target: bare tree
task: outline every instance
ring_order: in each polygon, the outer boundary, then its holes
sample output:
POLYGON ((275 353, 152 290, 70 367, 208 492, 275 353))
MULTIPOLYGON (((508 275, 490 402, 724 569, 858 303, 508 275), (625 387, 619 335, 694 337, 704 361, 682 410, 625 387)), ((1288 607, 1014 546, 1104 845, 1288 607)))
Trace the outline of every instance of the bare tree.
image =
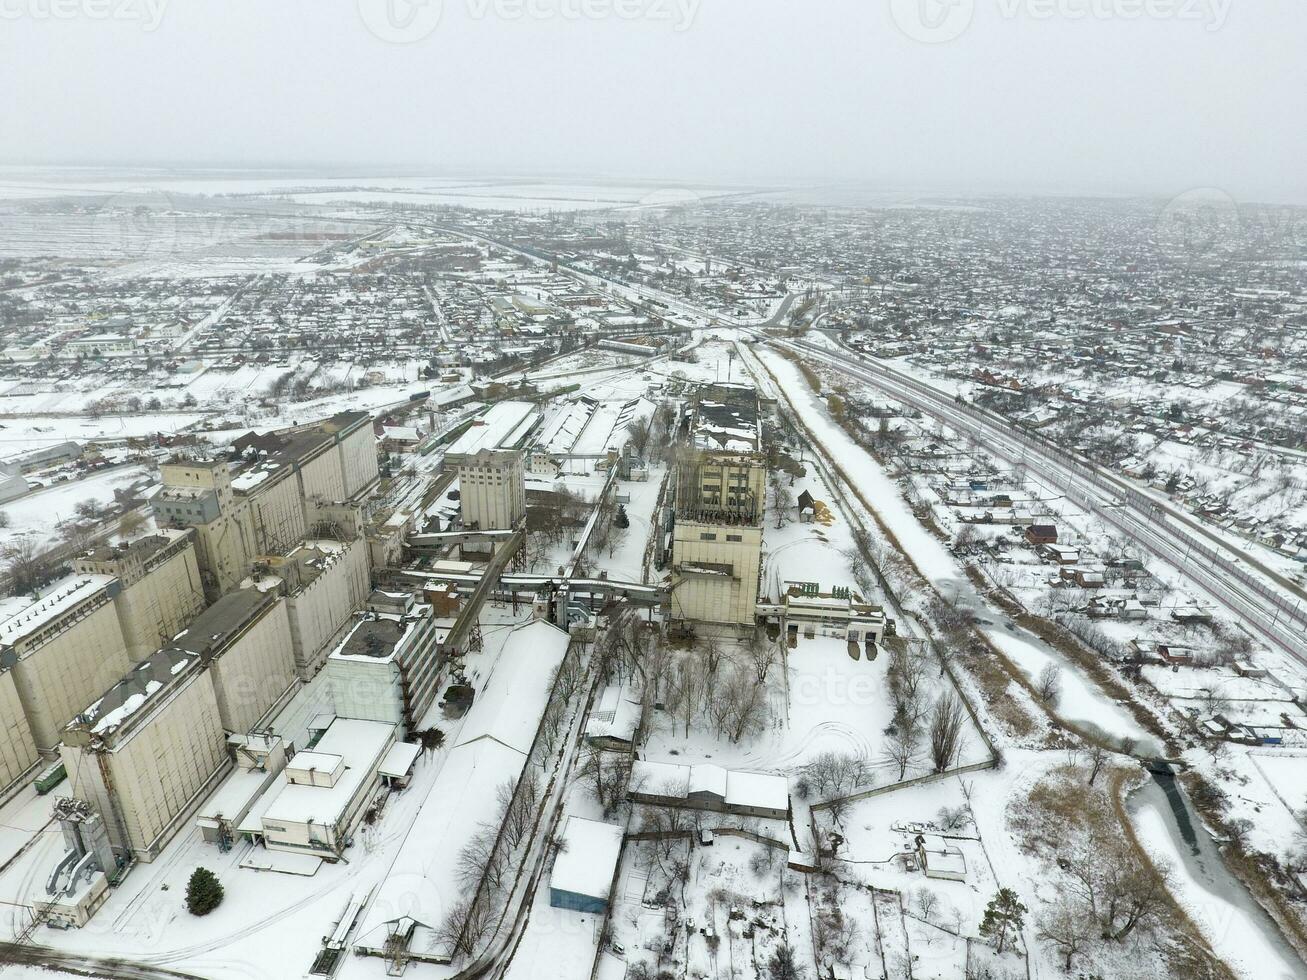
POLYGON ((729 710, 727 715, 728 735, 733 743, 738 743, 748 736, 755 735, 765 728, 769 714, 765 688, 737 669, 726 688, 729 710))
POLYGON ((47 581, 51 575, 50 564, 40 550, 37 537, 33 535, 23 535, 12 543, 4 547, 0 554, 11 580, 11 589, 14 594, 21 594, 33 592, 47 581))
POLYGON ((727 655, 727 647, 720 638, 710 635, 701 638, 699 645, 703 652, 703 661, 706 667, 706 672, 709 677, 716 675, 718 668, 727 655))
POLYGON ((1057 664, 1049 663, 1044 666, 1039 675, 1036 686, 1036 693, 1042 702, 1051 707, 1057 705, 1061 692, 1061 669, 1057 664))
POLYGON ((1088 757, 1088 785, 1092 787, 1108 761, 1110 755, 1105 748, 1097 744, 1090 746, 1088 757))
POLYGON ((768 675, 778 656, 778 646, 768 639, 765 629, 757 626, 750 635, 746 650, 748 662, 753 671, 759 685, 765 684, 768 675))
POLYGON ((796 504, 792 488, 776 473, 772 477, 769 484, 770 494, 770 505, 775 514, 777 530, 781 528, 791 520, 791 512, 796 504))
POLYGON ((905 725, 897 725, 885 744, 884 757, 887 763, 897 767, 899 781, 904 780, 909 767, 919 760, 919 738, 915 729, 905 725))
POLYGON ((832 751, 827 751, 817 755, 802 767, 801 773, 818 795, 823 797, 834 794, 845 794, 871 781, 871 773, 866 761, 861 756, 840 754, 832 751))
POLYGON ((645 459, 647 450, 654 427, 654 418, 651 414, 635 418, 628 424, 627 431, 629 445, 641 459, 645 459))
POLYGON ((1067 899, 1062 899, 1040 920, 1037 935, 1058 950, 1064 958, 1064 968, 1067 973, 1071 971, 1074 956, 1084 948, 1095 935, 1095 920, 1080 906, 1067 899))
POLYGON ((928 887, 922 887, 917 890, 915 894, 916 905, 920 917, 927 922, 931 922, 938 903, 938 895, 928 887))
POLYGON ((965 719, 965 710, 958 697, 952 691, 948 691, 937 700, 933 712, 929 732, 930 753, 936 772, 945 772, 955 764, 962 748, 965 719))

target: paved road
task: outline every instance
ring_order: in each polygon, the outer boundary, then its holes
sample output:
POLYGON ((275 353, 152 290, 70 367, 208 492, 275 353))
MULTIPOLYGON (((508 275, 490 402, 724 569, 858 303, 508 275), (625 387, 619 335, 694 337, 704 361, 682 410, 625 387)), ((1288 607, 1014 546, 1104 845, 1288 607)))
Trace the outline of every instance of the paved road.
POLYGON ((845 348, 833 351, 830 347, 801 340, 776 342, 812 359, 821 361, 975 438, 989 449, 1012 462, 1020 462, 1079 505, 1091 511, 1157 557, 1180 570, 1272 647, 1307 665, 1307 605, 1301 591, 1281 575, 1245 553, 1233 554, 1234 548, 1176 508, 1132 485, 1127 481, 1011 425, 1006 419, 959 402, 925 383, 845 348))
POLYGON ((206 980, 197 975, 134 963, 122 959, 65 953, 42 947, 0 943, 0 978, 4 977, 6 965, 28 965, 67 971, 77 976, 113 978, 113 980, 206 980))

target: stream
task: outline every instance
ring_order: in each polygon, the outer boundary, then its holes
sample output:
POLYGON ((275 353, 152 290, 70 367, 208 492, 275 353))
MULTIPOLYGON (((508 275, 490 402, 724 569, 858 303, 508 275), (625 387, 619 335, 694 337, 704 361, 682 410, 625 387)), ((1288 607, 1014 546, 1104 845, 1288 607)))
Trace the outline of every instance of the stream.
POLYGON ((1170 860, 1174 874, 1172 893, 1197 925, 1215 952, 1240 976, 1253 980, 1307 980, 1307 967, 1281 935, 1276 924, 1225 866, 1215 843, 1204 825, 1191 811, 1182 788, 1170 773, 1153 773, 1153 778, 1128 796, 1127 809, 1141 843, 1155 859, 1170 860))

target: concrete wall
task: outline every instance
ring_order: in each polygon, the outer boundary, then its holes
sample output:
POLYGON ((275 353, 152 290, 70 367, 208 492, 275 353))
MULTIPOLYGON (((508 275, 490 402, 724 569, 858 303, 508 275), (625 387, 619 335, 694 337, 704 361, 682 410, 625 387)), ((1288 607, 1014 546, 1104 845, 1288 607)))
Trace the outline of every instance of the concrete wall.
POLYGON ((4 798, 7 789, 34 766, 39 758, 31 730, 21 704, 11 671, 0 671, 0 799, 4 798))
POLYGON ((265 614, 242 633, 230 647, 212 661, 209 668, 223 725, 231 732, 244 735, 253 728, 296 679, 295 664, 291 643, 289 618, 285 601, 279 599, 265 614))
POLYGON ((345 551, 334 564, 300 592, 287 598, 292 646, 297 672, 306 682, 320 671, 330 651, 329 644, 350 620, 353 613, 364 605, 370 590, 369 547, 362 539, 344 544, 345 551))
POLYGON ((106 602, 44 643, 22 655, 11 671, 37 746, 43 752, 53 751, 61 740, 63 727, 121 678, 130 667, 125 640, 113 601, 106 602))
POLYGON ((247 502, 241 501, 239 505, 208 524, 196 525, 196 552, 207 599, 212 602, 237 586, 248 573, 249 566, 256 553, 252 514, 247 502))
POLYGON ((344 718, 391 723, 400 726, 404 724, 402 683, 398 666, 393 659, 337 658, 327 658, 325 669, 327 680, 337 715, 344 718))
POLYGON ((376 446, 371 424, 365 423, 338 444, 337 450, 341 461, 345 498, 352 497, 377 480, 379 475, 379 468, 376 446))
POLYGON ((188 544, 121 592, 115 601, 117 606, 129 658, 134 663, 144 660, 178 634, 205 606, 202 582, 194 544, 188 544))
POLYGON ((345 478, 341 456, 336 445, 300 466, 299 477, 302 495, 305 500, 317 498, 328 501, 342 501, 348 496, 345 492, 345 478))
POLYGON ((279 554, 288 551, 304 538, 306 530, 304 499, 301 495, 299 483, 293 472, 287 472, 274 483, 264 483, 247 499, 253 510, 252 521, 255 533, 256 554, 279 554))

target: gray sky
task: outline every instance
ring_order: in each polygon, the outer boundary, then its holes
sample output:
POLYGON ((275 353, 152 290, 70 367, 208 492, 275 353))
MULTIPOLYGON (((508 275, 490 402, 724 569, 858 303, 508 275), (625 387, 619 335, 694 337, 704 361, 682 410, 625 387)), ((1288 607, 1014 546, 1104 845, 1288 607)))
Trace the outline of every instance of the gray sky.
POLYGON ((1307 3, 1302 0, 973 0, 897 0, 445 0, 438 25, 428 19, 437 0, 412 8, 406 0, 0 0, 0 155, 10 162, 138 162, 391 166, 450 173, 477 170, 747 180, 863 180, 917 188, 1168 192, 1210 185, 1242 199, 1307 200, 1307 3), (390 43, 376 34, 416 37, 411 43, 390 43))

